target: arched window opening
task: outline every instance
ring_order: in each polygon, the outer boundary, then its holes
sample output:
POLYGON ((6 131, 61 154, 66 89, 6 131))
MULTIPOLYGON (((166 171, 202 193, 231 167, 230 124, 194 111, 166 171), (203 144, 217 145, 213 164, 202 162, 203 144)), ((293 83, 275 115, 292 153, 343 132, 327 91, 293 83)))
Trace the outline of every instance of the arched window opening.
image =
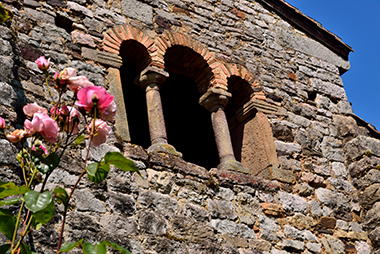
POLYGON ((200 96, 195 84, 191 79, 177 74, 170 74, 169 78, 164 84, 161 89, 162 100, 168 138, 169 143, 175 147, 179 151, 183 154, 183 159, 187 161, 209 169, 217 166, 219 161, 212 127, 210 117, 210 112, 200 105, 198 102, 200 96))
POLYGON ((145 148, 150 146, 149 132, 145 92, 143 88, 138 86, 135 82, 136 78, 138 78, 141 71, 149 65, 150 59, 149 55, 145 47, 135 40, 125 40, 120 47, 120 55, 123 60, 123 64, 120 69, 120 72, 123 89, 123 94, 126 107, 130 135, 132 143, 140 145, 145 148))
POLYGON ((200 95, 204 94, 207 90, 213 77, 212 71, 208 64, 201 55, 197 53, 190 48, 184 46, 176 45, 168 49, 165 54, 164 58, 165 64, 165 69, 167 72, 181 75, 185 77, 188 77, 194 80, 200 95))
POLYGON ((206 91, 209 85, 212 75, 211 69, 201 55, 195 52, 191 49, 183 46, 173 46, 166 51, 165 58, 165 69, 169 72, 169 77, 160 89, 168 138, 168 142, 183 154, 183 158, 187 161, 208 168, 216 167, 219 161, 211 121, 210 112, 199 104, 200 95, 206 91))

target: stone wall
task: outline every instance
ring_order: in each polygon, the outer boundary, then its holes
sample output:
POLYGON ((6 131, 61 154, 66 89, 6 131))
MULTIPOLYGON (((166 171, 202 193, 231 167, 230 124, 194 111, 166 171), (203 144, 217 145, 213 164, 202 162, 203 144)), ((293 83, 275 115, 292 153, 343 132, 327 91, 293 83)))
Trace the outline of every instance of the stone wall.
MULTIPOLYGON (((23 122, 21 106, 30 101, 37 101, 46 105, 44 90, 38 84, 41 74, 32 62, 41 54, 50 57, 58 69, 69 66, 75 67, 97 85, 111 85, 106 82, 107 67, 83 56, 83 52, 89 49, 102 50, 103 33, 118 24, 129 24, 152 34, 172 30, 187 34, 207 47, 225 61, 245 65, 263 87, 267 97, 280 104, 285 115, 267 115, 272 127, 280 167, 271 180, 244 174, 214 169, 205 169, 164 153, 147 153, 141 147, 113 138, 108 143, 92 151, 92 158, 97 161, 108 150, 122 150, 141 167, 142 176, 114 171, 106 184, 95 185, 83 180, 75 196, 76 208, 69 213, 66 241, 82 238, 93 240, 111 240, 130 248, 133 253, 330 253, 379 253, 380 232, 379 189, 380 142, 378 133, 364 125, 353 115, 340 78, 340 70, 349 68, 348 62, 262 6, 259 1, 201 0, 194 1, 160 0, 123 0, 25 1, 4 0, 6 6, 15 13, 11 24, 0 28, 0 115, 19 128, 23 122)), ((14 147, 7 140, 0 140, 0 180, 18 181, 14 147)), ((69 155, 56 173, 51 178, 50 187, 62 182, 68 187, 74 184, 82 163, 72 163, 72 159, 80 160, 82 155, 73 153, 69 155)), ((43 235, 36 235, 42 249, 56 244, 58 233, 42 231, 43 235)), ((39 253, 51 253, 44 249, 39 253)))

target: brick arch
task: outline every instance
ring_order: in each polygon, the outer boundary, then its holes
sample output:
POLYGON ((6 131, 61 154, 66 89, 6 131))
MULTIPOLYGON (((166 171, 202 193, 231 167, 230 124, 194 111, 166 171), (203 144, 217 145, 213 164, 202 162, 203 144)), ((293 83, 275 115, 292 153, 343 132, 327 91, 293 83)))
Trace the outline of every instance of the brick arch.
MULTIPOLYGON (((263 88, 257 81, 255 77, 252 73, 247 70, 247 68, 241 65, 224 63, 225 68, 223 68, 224 72, 224 76, 225 74, 227 78, 227 81, 230 77, 235 76, 240 78, 244 80, 252 87, 253 91, 252 98, 264 100, 266 100, 266 97, 264 91, 263 93, 263 88)), ((228 81, 227 84, 228 86, 228 81)))
MULTIPOLYGON (((209 51, 206 46, 194 40, 190 37, 181 33, 175 32, 165 31, 162 35, 158 36, 155 40, 155 44, 157 48, 157 52, 152 56, 152 65, 159 67, 165 66, 164 57, 167 50, 174 46, 181 46, 189 48, 202 57, 210 68, 213 76, 210 82, 209 86, 219 86, 227 89, 227 80, 222 71, 220 67, 222 66, 221 62, 217 59, 215 53, 209 51)), ((202 74, 195 81, 198 83, 202 83, 204 78, 202 74)))
POLYGON ((110 29, 105 33, 103 41, 103 49, 108 52, 116 54, 119 54, 121 45, 122 45, 123 41, 134 40, 142 44, 146 48, 150 55, 157 50, 153 39, 151 38, 142 31, 138 29, 127 24, 118 25, 110 29))

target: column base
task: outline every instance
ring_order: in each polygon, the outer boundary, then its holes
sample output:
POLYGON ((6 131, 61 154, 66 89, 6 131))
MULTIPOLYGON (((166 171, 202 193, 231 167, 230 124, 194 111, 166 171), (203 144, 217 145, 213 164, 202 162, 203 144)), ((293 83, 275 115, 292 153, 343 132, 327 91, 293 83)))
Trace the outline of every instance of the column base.
POLYGON ((172 145, 163 143, 155 143, 157 144, 153 144, 147 149, 148 153, 155 152, 161 152, 171 154, 175 156, 182 157, 182 153, 178 152, 172 145))
POLYGON ((248 169, 244 168, 242 164, 239 162, 235 160, 228 160, 224 162, 223 162, 218 165, 218 169, 225 170, 227 170, 239 172, 248 174, 251 172, 248 169))

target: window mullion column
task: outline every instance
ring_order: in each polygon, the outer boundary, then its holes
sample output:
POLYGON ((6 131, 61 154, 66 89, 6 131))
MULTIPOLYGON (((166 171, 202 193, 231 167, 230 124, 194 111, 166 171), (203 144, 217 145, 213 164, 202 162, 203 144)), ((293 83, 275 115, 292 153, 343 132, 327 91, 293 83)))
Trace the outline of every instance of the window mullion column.
POLYGON ((236 161, 234 154, 227 119, 224 110, 225 105, 226 105, 231 94, 223 89, 219 88, 210 88, 200 99, 200 104, 211 112, 211 120, 220 161, 218 168, 223 169, 232 170, 241 172, 248 173, 248 170, 243 167, 240 162, 236 161))
POLYGON ((168 144, 164 117, 160 92, 159 88, 165 81, 168 76, 168 73, 160 69, 152 67, 148 67, 141 73, 139 83, 145 89, 146 95, 147 111, 151 144, 151 145, 148 149, 149 152, 165 152, 173 154, 178 156, 182 156, 182 154, 176 151, 174 147, 168 144))

